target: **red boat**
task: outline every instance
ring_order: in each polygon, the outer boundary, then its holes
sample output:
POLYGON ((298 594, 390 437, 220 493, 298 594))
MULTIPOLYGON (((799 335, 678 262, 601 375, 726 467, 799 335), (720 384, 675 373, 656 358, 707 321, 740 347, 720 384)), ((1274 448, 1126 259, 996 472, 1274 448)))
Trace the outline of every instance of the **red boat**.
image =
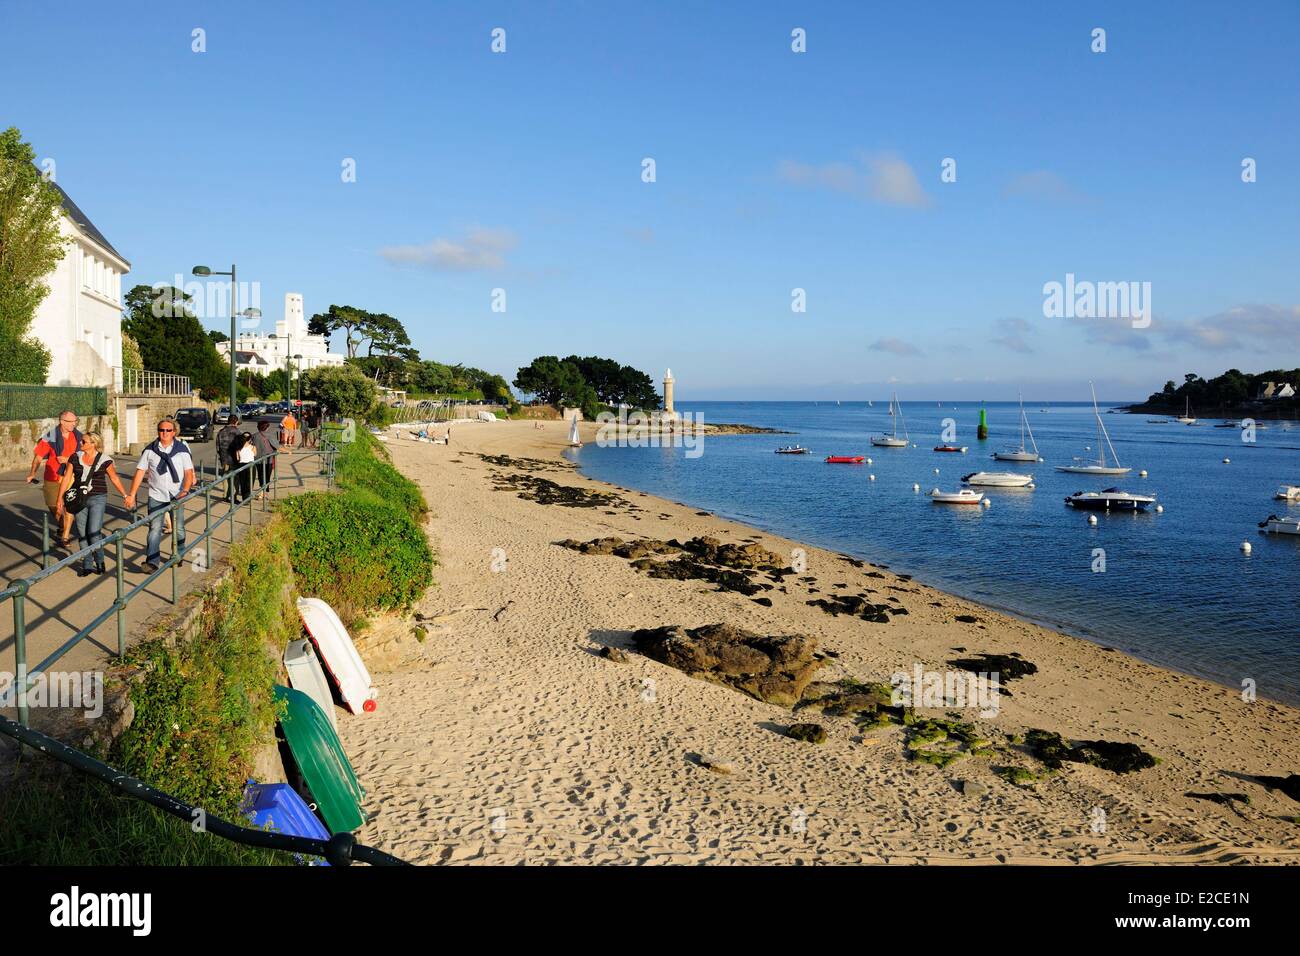
POLYGON ((965 453, 969 449, 965 446, 941 445, 934 447, 933 451, 937 452, 958 453, 965 453))
POLYGON ((865 460, 865 456, 828 456, 823 460, 827 463, 861 463, 865 460))

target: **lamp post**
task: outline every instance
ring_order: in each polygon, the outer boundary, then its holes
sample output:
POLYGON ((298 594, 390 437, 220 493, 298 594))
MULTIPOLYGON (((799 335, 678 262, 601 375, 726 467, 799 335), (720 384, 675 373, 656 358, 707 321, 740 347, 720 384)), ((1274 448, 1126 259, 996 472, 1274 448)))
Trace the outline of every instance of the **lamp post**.
MULTIPOLYGON (((230 414, 234 414, 237 398, 237 373, 236 340, 237 296, 236 266, 232 263, 231 271, 215 271, 204 265, 193 266, 192 274, 199 277, 222 276, 229 276, 231 280, 230 309, 230 360, 231 370, 229 408, 230 414)), ((257 318, 261 315, 260 310, 247 309, 245 315, 255 312, 257 318)))
MULTIPOLYGON (((300 354, 295 354, 293 358, 298 367, 297 386, 297 405, 301 407, 301 363, 303 356, 300 354)), ((292 397, 293 389, 293 383, 291 379, 290 384, 290 392, 292 397)))
MULTIPOLYGON (((239 316, 249 319, 260 319, 262 315, 261 309, 250 307, 241 312, 239 316)), ((232 362, 237 364, 236 351, 233 347, 231 350, 231 358, 232 362)), ((251 392, 251 364, 250 367, 250 380, 249 387, 251 392)), ((234 412, 234 406, 232 403, 231 409, 232 415, 234 412)))

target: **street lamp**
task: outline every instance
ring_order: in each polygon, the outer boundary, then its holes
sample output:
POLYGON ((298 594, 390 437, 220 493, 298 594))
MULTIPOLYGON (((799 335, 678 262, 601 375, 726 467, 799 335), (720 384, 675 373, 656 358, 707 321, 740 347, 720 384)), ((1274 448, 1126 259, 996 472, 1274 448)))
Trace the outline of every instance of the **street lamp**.
POLYGON ((235 354, 237 298, 236 267, 233 263, 230 272, 215 271, 206 266, 198 265, 193 267, 192 274, 199 277, 224 276, 231 276, 230 312, 231 326, 230 336, 231 348, 230 358, 231 370, 229 408, 230 414, 234 414, 235 410, 237 390, 237 364, 235 354))
MULTIPOLYGON (((293 356, 295 363, 298 363, 298 374, 297 379, 298 383, 297 394, 297 403, 300 408, 301 404, 301 362, 303 357, 300 353, 293 356)), ((293 383, 291 379, 289 384, 291 396, 293 391, 293 383)))

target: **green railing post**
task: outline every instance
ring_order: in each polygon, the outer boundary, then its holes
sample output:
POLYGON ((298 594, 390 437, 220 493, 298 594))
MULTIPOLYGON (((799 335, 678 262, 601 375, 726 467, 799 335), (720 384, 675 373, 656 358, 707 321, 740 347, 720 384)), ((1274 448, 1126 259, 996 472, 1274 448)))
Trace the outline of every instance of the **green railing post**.
POLYGON ((177 567, 179 563, 179 557, 177 550, 178 530, 181 518, 180 513, 176 508, 176 502, 169 506, 172 515, 171 542, 171 557, 170 555, 172 593, 171 602, 174 606, 178 601, 178 574, 177 567))
POLYGON ((204 490, 205 507, 205 529, 204 534, 206 567, 211 568, 212 561, 211 552, 211 519, 210 515, 211 501, 211 488, 209 487, 204 490))
POLYGON ((20 724, 28 727, 28 710, 26 698, 27 684, 27 673, 25 621, 25 599, 28 587, 27 582, 21 581, 15 586, 19 589, 13 597, 13 614, 15 638, 15 672, 16 678, 15 687, 17 695, 17 710, 20 724))
POLYGON ((116 585, 116 621, 118 640, 118 650, 119 658, 124 657, 125 653, 125 628, 124 617, 125 603, 123 599, 124 587, 123 540, 125 533, 119 529, 116 540, 116 567, 115 571, 116 585))
POLYGON ((42 559, 41 566, 44 569, 49 567, 49 553, 50 549, 49 526, 49 513, 47 509, 43 514, 42 547, 42 559))

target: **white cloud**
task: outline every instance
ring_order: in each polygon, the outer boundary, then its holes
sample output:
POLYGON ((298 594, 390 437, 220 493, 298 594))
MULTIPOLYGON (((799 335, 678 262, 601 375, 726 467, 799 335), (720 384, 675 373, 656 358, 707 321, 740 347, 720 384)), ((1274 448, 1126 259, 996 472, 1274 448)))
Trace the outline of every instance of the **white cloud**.
POLYGON ((898 338, 888 337, 877 340, 869 346, 869 350, 886 352, 900 356, 915 356, 921 354, 920 350, 911 344, 898 338))
POLYGON ((502 269, 506 265, 505 254, 517 245, 517 238, 509 229, 472 228, 461 240, 437 238, 426 244, 389 246, 381 249, 379 254, 390 263, 397 265, 412 265, 439 272, 464 272, 502 269))
POLYGON ((1028 354, 1033 352, 1026 339, 1026 334, 1032 331, 1033 327, 1028 321, 1018 318, 1004 318, 998 320, 994 325, 995 336, 991 341, 1015 352, 1028 354))
POLYGON ((1300 351, 1300 305, 1287 306, 1255 304, 1237 306, 1216 314, 1190 321, 1165 323, 1158 330, 1172 341, 1189 344, 1205 351, 1224 351, 1234 349, 1243 349, 1294 354, 1300 351))
POLYGON ((1039 170, 1016 175, 1002 190, 1003 197, 1019 197, 1050 202, 1067 203, 1084 201, 1090 198, 1071 187, 1060 175, 1049 171, 1039 170))
POLYGON ((858 163, 834 162, 820 165, 783 161, 778 168, 779 177, 789 183, 818 187, 863 199, 890 205, 921 208, 931 205, 931 200, 922 187, 912 167, 900 157, 891 153, 862 154, 858 156, 858 163))

